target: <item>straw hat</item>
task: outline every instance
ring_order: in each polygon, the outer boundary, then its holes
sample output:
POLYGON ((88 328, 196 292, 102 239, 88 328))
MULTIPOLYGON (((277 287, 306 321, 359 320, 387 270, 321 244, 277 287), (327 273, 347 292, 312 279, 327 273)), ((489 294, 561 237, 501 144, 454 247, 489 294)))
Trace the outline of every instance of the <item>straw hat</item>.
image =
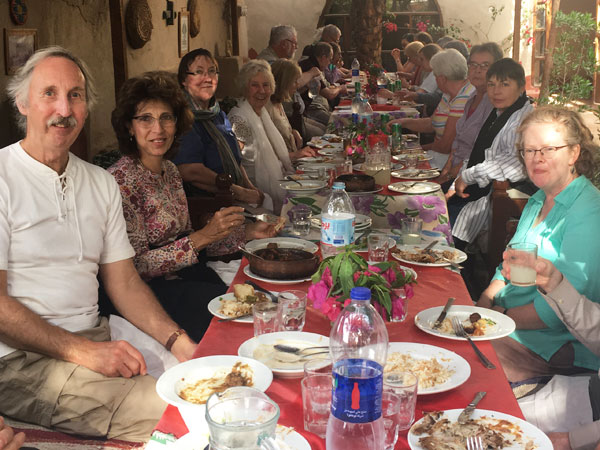
POLYGON ((152 15, 147 0, 130 0, 127 6, 125 17, 125 23, 128 40, 132 48, 137 49, 142 47, 150 40, 153 28, 152 23, 152 15))

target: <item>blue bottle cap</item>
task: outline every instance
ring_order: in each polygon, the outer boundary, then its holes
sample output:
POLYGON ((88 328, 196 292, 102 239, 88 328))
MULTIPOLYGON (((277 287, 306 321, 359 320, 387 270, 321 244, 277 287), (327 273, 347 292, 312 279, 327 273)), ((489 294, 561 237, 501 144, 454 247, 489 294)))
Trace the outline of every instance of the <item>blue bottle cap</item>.
POLYGON ((351 289, 350 296, 352 300, 370 300, 371 298, 371 292, 369 288, 363 287, 355 287, 351 289))
POLYGON ((334 182, 333 187, 333 189, 345 189, 345 183, 343 182, 334 182))

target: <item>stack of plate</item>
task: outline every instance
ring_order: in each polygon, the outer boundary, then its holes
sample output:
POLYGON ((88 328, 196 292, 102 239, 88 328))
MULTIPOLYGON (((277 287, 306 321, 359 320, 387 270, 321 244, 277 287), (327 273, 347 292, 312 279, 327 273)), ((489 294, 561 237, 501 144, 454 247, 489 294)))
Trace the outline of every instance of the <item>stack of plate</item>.
MULTIPOLYGON (((356 214, 355 231, 362 231, 368 229, 372 224, 372 219, 368 216, 360 214, 356 214)), ((321 214, 311 217, 311 225, 315 228, 321 228, 321 214)))
POLYGON ((280 186, 287 191, 292 193, 301 194, 313 194, 317 192, 323 188, 327 186, 327 182, 319 180, 301 180, 299 181, 288 181, 280 183, 280 186))

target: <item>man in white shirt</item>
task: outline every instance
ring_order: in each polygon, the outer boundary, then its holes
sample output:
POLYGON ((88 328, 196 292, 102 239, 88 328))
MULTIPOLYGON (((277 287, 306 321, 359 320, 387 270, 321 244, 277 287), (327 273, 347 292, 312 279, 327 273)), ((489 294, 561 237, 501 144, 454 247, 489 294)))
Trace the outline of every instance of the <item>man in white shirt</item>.
POLYGON ((70 154, 69 149, 79 134, 95 98, 93 83, 85 64, 65 49, 52 47, 35 52, 9 83, 8 94, 18 109, 26 135, 23 140, 0 150, 0 317, 0 414, 79 435, 146 441, 166 406, 155 393, 155 379, 146 374, 145 360, 138 350, 125 341, 111 341, 107 319, 99 319, 97 301, 97 273, 101 276, 108 293, 120 313, 137 327, 167 347, 181 361, 191 359, 196 344, 169 318, 135 270, 132 260, 134 252, 128 241, 118 186, 109 173, 70 154))

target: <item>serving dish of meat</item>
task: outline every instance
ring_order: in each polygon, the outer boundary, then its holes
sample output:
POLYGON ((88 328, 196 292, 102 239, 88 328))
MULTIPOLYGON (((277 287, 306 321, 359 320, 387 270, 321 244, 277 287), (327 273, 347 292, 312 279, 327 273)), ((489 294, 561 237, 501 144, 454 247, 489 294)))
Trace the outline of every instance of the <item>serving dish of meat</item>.
POLYGON ((463 424, 456 422, 463 409, 456 409, 445 411, 437 411, 425 413, 424 417, 413 425, 408 434, 408 442, 411 450, 466 450, 466 437, 476 436, 481 437, 485 449, 490 450, 502 449, 509 450, 540 450, 551 449, 552 445, 549 439, 543 432, 533 425, 519 418, 506 414, 493 411, 476 409, 469 420, 463 424))
POLYGON ((441 267, 450 265, 450 261, 457 263, 461 263, 467 259, 467 255, 460 250, 444 245, 436 245, 432 250, 428 251, 423 250, 428 244, 419 244, 417 245, 404 245, 398 246, 396 251, 392 252, 392 256, 400 261, 416 265, 437 267, 441 267))
POLYGON ((319 263, 319 257, 315 254, 308 251, 296 248, 283 247, 276 243, 271 243, 265 248, 255 250, 252 255, 248 255, 250 271, 254 274, 267 279, 280 280, 303 280, 310 276, 317 270, 319 263))

